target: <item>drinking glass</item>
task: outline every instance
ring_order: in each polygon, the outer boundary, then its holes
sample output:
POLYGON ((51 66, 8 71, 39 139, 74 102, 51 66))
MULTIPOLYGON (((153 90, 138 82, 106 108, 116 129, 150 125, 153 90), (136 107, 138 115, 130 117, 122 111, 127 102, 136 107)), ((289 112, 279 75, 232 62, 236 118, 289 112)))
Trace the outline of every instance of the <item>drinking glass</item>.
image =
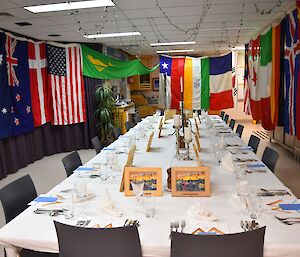
POLYGON ((145 180, 131 180, 131 184, 136 200, 138 207, 137 212, 139 212, 141 208, 142 202, 141 200, 143 195, 144 181, 145 180))
POLYGON ((100 172, 101 180, 102 180, 106 181, 108 178, 108 167, 106 163, 101 163, 100 166, 100 172))
POLYGON ((83 179, 79 179, 79 180, 75 182, 74 187, 77 199, 78 198, 82 198, 86 196, 88 190, 88 186, 86 181, 83 179))
POLYGON ((236 163, 235 165, 234 163, 234 167, 235 175, 237 180, 244 180, 246 175, 246 164, 240 163, 236 163))
POLYGON ((246 206, 249 212, 250 218, 253 219, 257 219, 261 211, 261 197, 257 196, 256 194, 250 193, 246 196, 246 206))
POLYGON ((151 194, 147 194, 145 195, 144 193, 143 197, 144 203, 144 207, 145 215, 147 218, 151 218, 154 217, 155 213, 155 198, 154 196, 153 198, 151 194))
POLYGON ((62 208, 64 216, 66 219, 70 219, 74 217, 74 212, 73 195, 71 194, 64 194, 64 196, 62 200, 62 208))

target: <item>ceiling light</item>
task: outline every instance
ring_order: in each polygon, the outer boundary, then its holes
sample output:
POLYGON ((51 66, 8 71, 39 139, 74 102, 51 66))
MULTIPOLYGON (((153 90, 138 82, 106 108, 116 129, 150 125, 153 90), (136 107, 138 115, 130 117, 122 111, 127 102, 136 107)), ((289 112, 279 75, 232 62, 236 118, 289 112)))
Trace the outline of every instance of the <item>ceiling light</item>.
POLYGON ((192 52, 195 50, 191 49, 186 49, 188 50, 159 50, 155 52, 159 54, 164 53, 172 53, 187 52, 192 52))
POLYGON ((38 5, 34 6, 28 6, 23 8, 27 10, 34 13, 40 13, 47 12, 60 11, 69 10, 80 9, 91 8, 109 6, 114 6, 115 4, 110 0, 93 0, 89 1, 85 1, 69 2, 53 4, 38 5))
POLYGON ((169 46, 173 45, 171 46, 176 45, 189 45, 197 43, 194 41, 190 41, 192 42, 173 42, 157 43, 150 43, 150 46, 167 46, 171 45, 169 46))
POLYGON ((85 38, 102 38, 117 37, 134 36, 141 35, 141 33, 139 32, 125 32, 121 33, 114 33, 100 34, 88 35, 84 35, 85 38))

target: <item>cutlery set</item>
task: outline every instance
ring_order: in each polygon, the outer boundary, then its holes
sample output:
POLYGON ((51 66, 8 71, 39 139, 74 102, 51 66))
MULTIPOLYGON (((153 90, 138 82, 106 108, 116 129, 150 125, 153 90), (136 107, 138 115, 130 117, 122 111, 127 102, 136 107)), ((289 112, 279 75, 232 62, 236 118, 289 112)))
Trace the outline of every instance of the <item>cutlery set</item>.
POLYGON ((263 192, 258 193, 258 196, 268 197, 269 196, 278 196, 291 195, 287 190, 283 189, 279 189, 269 190, 262 188, 259 189, 263 192))
POLYGON ((140 222, 137 220, 132 220, 126 219, 123 226, 131 226, 136 225, 134 226, 139 227, 140 226, 140 222))
POLYGON ((78 220, 76 224, 77 227, 84 227, 88 226, 91 221, 92 220, 78 220))
POLYGON ((245 231, 251 231, 255 230, 259 228, 259 224, 254 220, 250 221, 245 221, 241 220, 240 224, 241 228, 245 231))
POLYGON ((33 212, 36 214, 49 214, 49 216, 53 216, 51 217, 61 215, 63 214, 63 210, 59 209, 42 209, 38 208, 33 212))
POLYGON ((171 240, 171 235, 173 231, 176 232, 178 232, 183 233, 185 226, 186 228, 186 224, 185 220, 181 220, 181 222, 180 222, 176 220, 177 221, 171 221, 170 224, 170 233, 169 237, 171 240))

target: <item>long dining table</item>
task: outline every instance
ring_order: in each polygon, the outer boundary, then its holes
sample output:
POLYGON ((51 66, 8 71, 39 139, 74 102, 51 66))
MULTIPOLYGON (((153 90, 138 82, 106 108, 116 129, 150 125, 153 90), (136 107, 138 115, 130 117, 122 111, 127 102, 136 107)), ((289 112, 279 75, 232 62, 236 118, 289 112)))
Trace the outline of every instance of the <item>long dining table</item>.
MULTIPOLYGON (((211 139, 210 132, 204 123, 198 123, 199 129, 201 149, 199 154, 204 166, 209 167, 211 172, 211 197, 173 197, 170 191, 166 188, 167 180, 167 168, 181 166, 198 166, 197 160, 179 160, 174 157, 176 150, 176 140, 173 127, 173 120, 167 120, 163 125, 160 138, 158 135, 159 117, 147 117, 141 123, 119 138, 89 161, 83 166, 90 167, 98 163, 105 163, 106 157, 106 151, 117 149, 121 150, 117 157, 119 169, 109 172, 110 177, 106 180, 100 177, 92 178, 81 174, 85 173, 76 172, 57 185, 46 194, 48 196, 63 195, 65 191, 74 190, 74 183, 79 180, 85 180, 89 185, 89 190, 95 195, 90 199, 74 203, 75 209, 75 216, 71 219, 67 219, 62 215, 52 217, 46 214, 35 214, 34 210, 41 205, 33 204, 11 221, 0 229, 0 243, 5 246, 8 257, 16 257, 19 249, 24 248, 44 252, 58 252, 58 242, 53 220, 72 225, 76 225, 79 216, 83 215, 92 222, 87 227, 92 227, 98 224, 101 228, 111 223, 113 227, 123 226, 126 219, 136 219, 140 222, 139 233, 144 257, 165 257, 170 256, 170 222, 176 220, 184 220, 186 224, 183 232, 190 233, 198 228, 206 230, 214 227, 226 233, 233 233, 242 232, 241 220, 250 220, 249 215, 235 195, 237 180, 235 174, 225 168, 218 162, 214 153, 211 149, 211 139), (127 159, 127 154, 122 151, 131 135, 136 135, 141 131, 138 127, 143 127, 143 123, 148 130, 148 135, 153 130, 154 136, 150 151, 146 153, 147 136, 136 141, 136 151, 133 163, 134 167, 162 167, 163 196, 152 197, 155 208, 154 217, 148 218, 142 213, 135 212, 137 206, 135 197, 128 197, 119 191, 123 168, 127 159), (188 215, 188 210, 197 205, 211 213, 217 218, 213 221, 208 221, 188 215), (112 215, 103 208, 103 202, 108 191, 116 208, 122 212, 122 217, 117 217, 112 215)), ((286 186, 266 167, 266 172, 255 172, 246 174, 245 179, 251 189, 278 189, 287 190, 291 195, 262 197, 262 209, 257 221, 260 226, 266 226, 264 257, 300 257, 300 224, 287 225, 276 219, 273 215, 288 215, 273 208, 266 204, 279 200, 283 203, 295 203, 299 201, 286 186)), ((231 133, 224 133, 224 143, 245 146, 245 142, 237 135, 231 131, 231 133)), ((234 157, 255 159, 260 162, 257 156, 251 151, 241 153, 237 151, 234 157)), ((210 116, 211 122, 218 127, 228 128, 218 116, 210 116)), ((300 213, 294 212, 293 216, 298 215, 300 218, 300 213)), ((196 131, 193 119, 193 130, 196 131)), ((195 157, 192 149, 190 154, 195 157)))

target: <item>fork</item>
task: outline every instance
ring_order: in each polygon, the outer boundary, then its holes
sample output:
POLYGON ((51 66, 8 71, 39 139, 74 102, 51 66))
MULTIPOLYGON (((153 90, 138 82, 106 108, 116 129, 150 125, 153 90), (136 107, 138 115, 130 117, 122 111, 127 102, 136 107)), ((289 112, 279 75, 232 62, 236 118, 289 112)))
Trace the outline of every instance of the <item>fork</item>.
POLYGON ((297 220, 284 220, 276 216, 273 216, 276 218, 281 222, 287 225, 294 225, 292 224, 300 223, 300 220, 296 221, 297 220))
POLYGON ((295 220, 299 220, 300 222, 300 217, 291 217, 281 218, 277 216, 273 216, 280 220, 284 220, 282 221, 287 220, 291 220, 289 219, 295 220))

